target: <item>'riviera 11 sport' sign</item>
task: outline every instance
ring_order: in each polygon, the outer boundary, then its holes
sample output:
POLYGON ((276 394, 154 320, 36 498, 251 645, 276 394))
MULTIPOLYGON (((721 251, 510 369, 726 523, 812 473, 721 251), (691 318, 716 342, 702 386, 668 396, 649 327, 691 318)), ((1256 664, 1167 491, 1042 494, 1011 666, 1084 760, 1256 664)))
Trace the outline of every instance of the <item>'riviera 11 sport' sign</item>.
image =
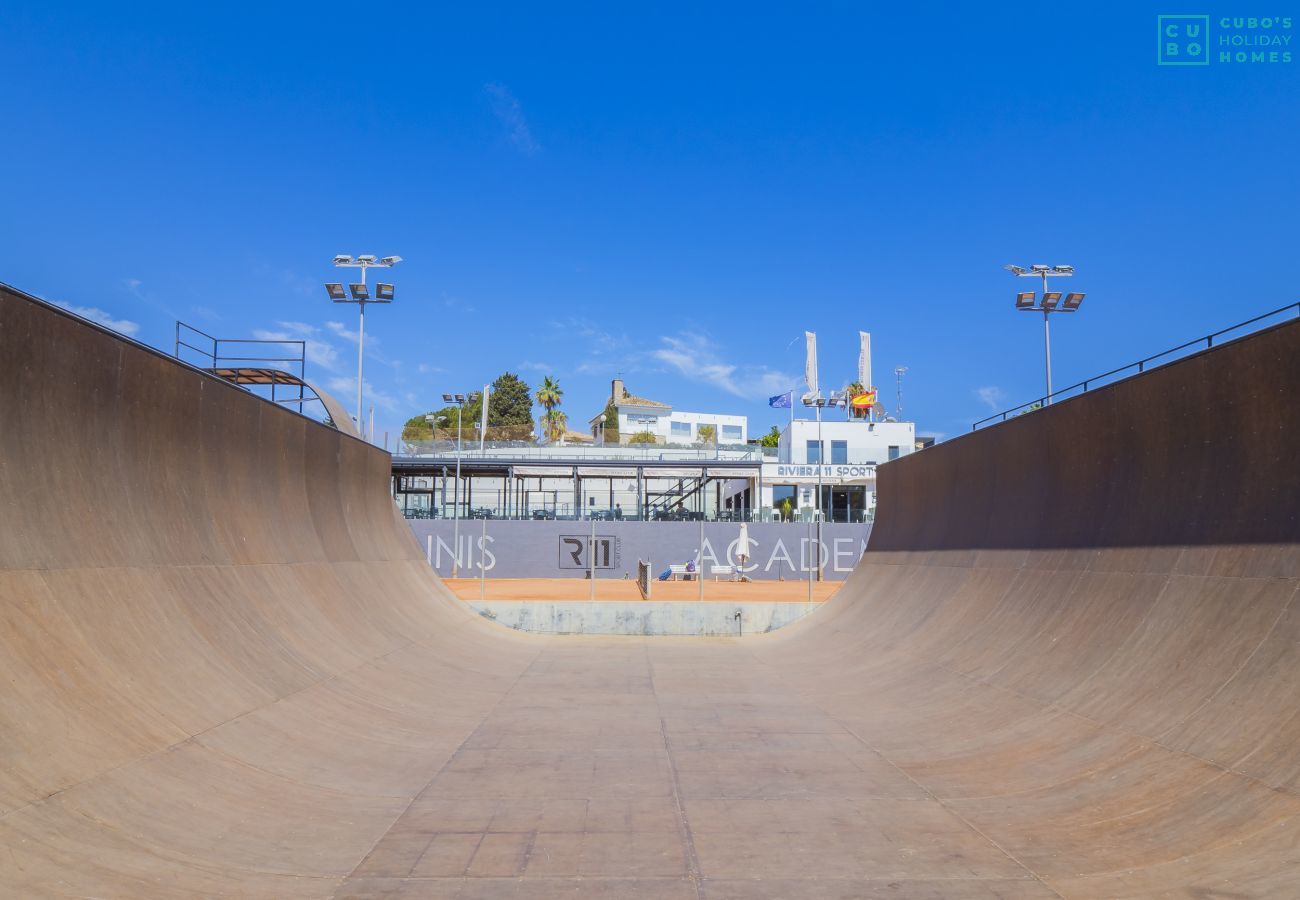
POLYGON ((851 481, 874 480, 876 466, 868 464, 835 464, 813 465, 783 464, 769 464, 764 466, 764 478, 780 482, 815 481, 819 479, 825 481, 851 481))

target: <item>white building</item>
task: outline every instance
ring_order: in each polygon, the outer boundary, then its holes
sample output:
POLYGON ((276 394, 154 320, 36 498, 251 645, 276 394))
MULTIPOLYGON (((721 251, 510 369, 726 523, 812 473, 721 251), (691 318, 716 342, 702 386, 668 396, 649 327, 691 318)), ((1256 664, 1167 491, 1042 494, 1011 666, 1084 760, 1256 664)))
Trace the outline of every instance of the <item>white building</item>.
POLYGON ((750 446, 745 416, 675 411, 669 404, 629 395, 619 379, 611 384, 619 431, 618 442, 606 443, 605 411, 589 420, 592 438, 551 444, 467 447, 461 459, 465 483, 457 489, 455 448, 394 464, 395 492, 404 508, 446 516, 457 506, 465 518, 487 509, 492 517, 660 519, 786 521, 868 522, 874 517, 877 466, 913 452, 918 446, 913 423, 844 418, 844 411, 823 410, 824 421, 797 419, 786 424, 775 447, 750 446), (700 427, 714 427, 714 441, 701 440, 700 427), (637 441, 634 436, 646 433, 654 439, 637 441))
MULTIPOLYGON (((634 435, 650 434, 655 444, 680 444, 711 443, 724 446, 744 445, 748 440, 747 418, 743 416, 681 411, 675 411, 671 405, 632 395, 627 392, 621 379, 612 381, 610 402, 617 413, 619 445, 631 443, 634 435), (712 438, 708 442, 700 433, 701 427, 712 428, 712 438)), ((606 443, 606 414, 603 410, 589 420, 591 434, 597 445, 606 443)))
POLYGON ((907 422, 872 422, 865 419, 816 421, 799 419, 792 422, 782 431, 775 460, 764 459, 758 508, 782 515, 809 518, 820 508, 822 517, 831 521, 865 521, 873 515, 875 503, 875 471, 877 465, 913 452, 916 446, 915 425, 907 422))

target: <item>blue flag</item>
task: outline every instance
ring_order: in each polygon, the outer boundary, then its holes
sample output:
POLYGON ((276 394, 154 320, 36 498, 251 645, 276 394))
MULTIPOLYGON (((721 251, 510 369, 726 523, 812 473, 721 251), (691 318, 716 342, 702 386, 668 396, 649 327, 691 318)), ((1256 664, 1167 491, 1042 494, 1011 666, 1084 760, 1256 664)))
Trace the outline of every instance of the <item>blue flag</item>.
POLYGON ((769 406, 773 408, 792 408, 792 391, 787 393, 775 396, 769 398, 769 406))

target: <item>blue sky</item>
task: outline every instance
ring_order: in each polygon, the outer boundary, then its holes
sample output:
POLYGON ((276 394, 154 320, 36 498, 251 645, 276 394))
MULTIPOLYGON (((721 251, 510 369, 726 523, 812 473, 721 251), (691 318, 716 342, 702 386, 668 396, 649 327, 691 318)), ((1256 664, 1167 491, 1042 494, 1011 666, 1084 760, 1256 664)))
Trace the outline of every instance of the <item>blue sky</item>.
MULTIPOLYGON (((905 410, 921 430, 952 437, 988 412, 1041 394, 1041 321, 1014 311, 1008 263, 1071 263, 1088 298, 1080 315, 1053 320, 1055 377, 1060 386, 1299 298, 1284 260, 1296 258, 1300 63, 1179 68, 1155 66, 1156 14, 1181 10, 1140 3, 917 7, 907 4, 459 4, 380 5, 8 3, 4 17, 6 139, 0 146, 0 281, 108 318, 143 341, 170 348, 176 318, 223 337, 302 334, 313 342, 308 374, 354 405, 356 308, 329 304, 321 284, 335 278, 334 253, 400 254, 397 303, 367 315, 367 377, 381 435, 449 391, 472 389, 509 368, 535 384, 546 373, 561 380, 571 423, 597 413, 617 372, 634 392, 693 410, 748 413, 755 433, 784 418, 765 398, 802 375, 802 331, 818 332, 823 385, 852 380, 858 329, 874 333, 876 379, 893 405, 892 367, 906 364, 905 410)), ((1216 0, 1201 10, 1214 16, 1269 12, 1216 0)))

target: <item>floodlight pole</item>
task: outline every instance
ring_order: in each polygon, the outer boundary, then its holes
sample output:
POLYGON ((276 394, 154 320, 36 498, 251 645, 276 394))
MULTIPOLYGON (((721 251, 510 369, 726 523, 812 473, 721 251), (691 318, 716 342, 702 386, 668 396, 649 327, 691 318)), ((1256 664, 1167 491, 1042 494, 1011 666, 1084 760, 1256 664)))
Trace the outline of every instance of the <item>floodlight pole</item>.
POLYGON ((452 558, 452 578, 458 577, 460 548, 459 541, 459 524, 460 514, 459 491, 461 483, 461 458, 463 454, 463 414, 464 406, 467 401, 473 402, 480 396, 475 393, 466 394, 458 393, 453 395, 443 393, 443 402, 454 402, 457 406, 457 444, 455 478, 456 480, 453 497, 453 505, 454 537, 455 551, 452 558))
POLYGON ((459 519, 460 515, 459 492, 461 481, 461 455, 463 408, 464 401, 460 400, 458 404, 458 417, 457 440, 456 479, 453 497, 454 535, 455 552, 453 553, 452 578, 456 578, 458 574, 458 566, 461 549, 459 543, 459 519))
MULTIPOLYGON (((366 303, 365 299, 358 301, 359 309, 358 356, 357 395, 357 421, 359 433, 363 430, 362 422, 364 338, 364 314, 366 303)), ((361 283, 364 287, 366 281, 366 265, 361 265, 361 283)))
MULTIPOLYGON (((1049 292, 1048 277, 1073 275, 1073 267, 1060 265, 1051 267, 1037 265, 1028 270, 1019 266, 1010 265, 1005 268, 1017 277, 1032 276, 1040 276, 1043 287, 1043 300, 1041 306, 1031 303, 1022 307, 1023 311, 1039 311, 1043 312, 1045 360, 1045 380, 1046 392, 1043 405, 1050 405, 1053 400, 1053 393, 1051 369, 1050 328, 1050 316, 1052 312, 1074 312, 1078 305, 1057 309, 1046 300, 1049 292)), ((1071 294, 1070 296, 1082 299, 1083 294, 1071 294)))
MULTIPOLYGON (((1050 350, 1050 327, 1049 320, 1051 310, 1047 307, 1043 306, 1044 326, 1046 397, 1045 403, 1049 405, 1052 401, 1051 355, 1050 350)), ((1042 270, 1041 274, 1044 296, 1048 291, 1047 272, 1042 270)))
MULTIPOLYGON (((361 292, 360 297, 354 293, 352 300, 343 302, 356 302, 359 307, 357 401, 355 418, 357 433, 365 441, 366 435, 363 400, 364 323, 365 306, 369 301, 366 288, 366 274, 369 267, 390 268, 401 259, 395 256, 378 259, 372 256, 365 256, 354 259, 350 256, 340 255, 333 260, 336 267, 359 268, 361 292)), ((375 302, 388 302, 377 297, 375 302)))
POLYGON ((1049 309, 1043 308, 1044 324, 1045 362, 1046 390, 1046 403, 1050 404, 1052 400, 1053 388, 1052 388, 1051 365, 1049 309))

